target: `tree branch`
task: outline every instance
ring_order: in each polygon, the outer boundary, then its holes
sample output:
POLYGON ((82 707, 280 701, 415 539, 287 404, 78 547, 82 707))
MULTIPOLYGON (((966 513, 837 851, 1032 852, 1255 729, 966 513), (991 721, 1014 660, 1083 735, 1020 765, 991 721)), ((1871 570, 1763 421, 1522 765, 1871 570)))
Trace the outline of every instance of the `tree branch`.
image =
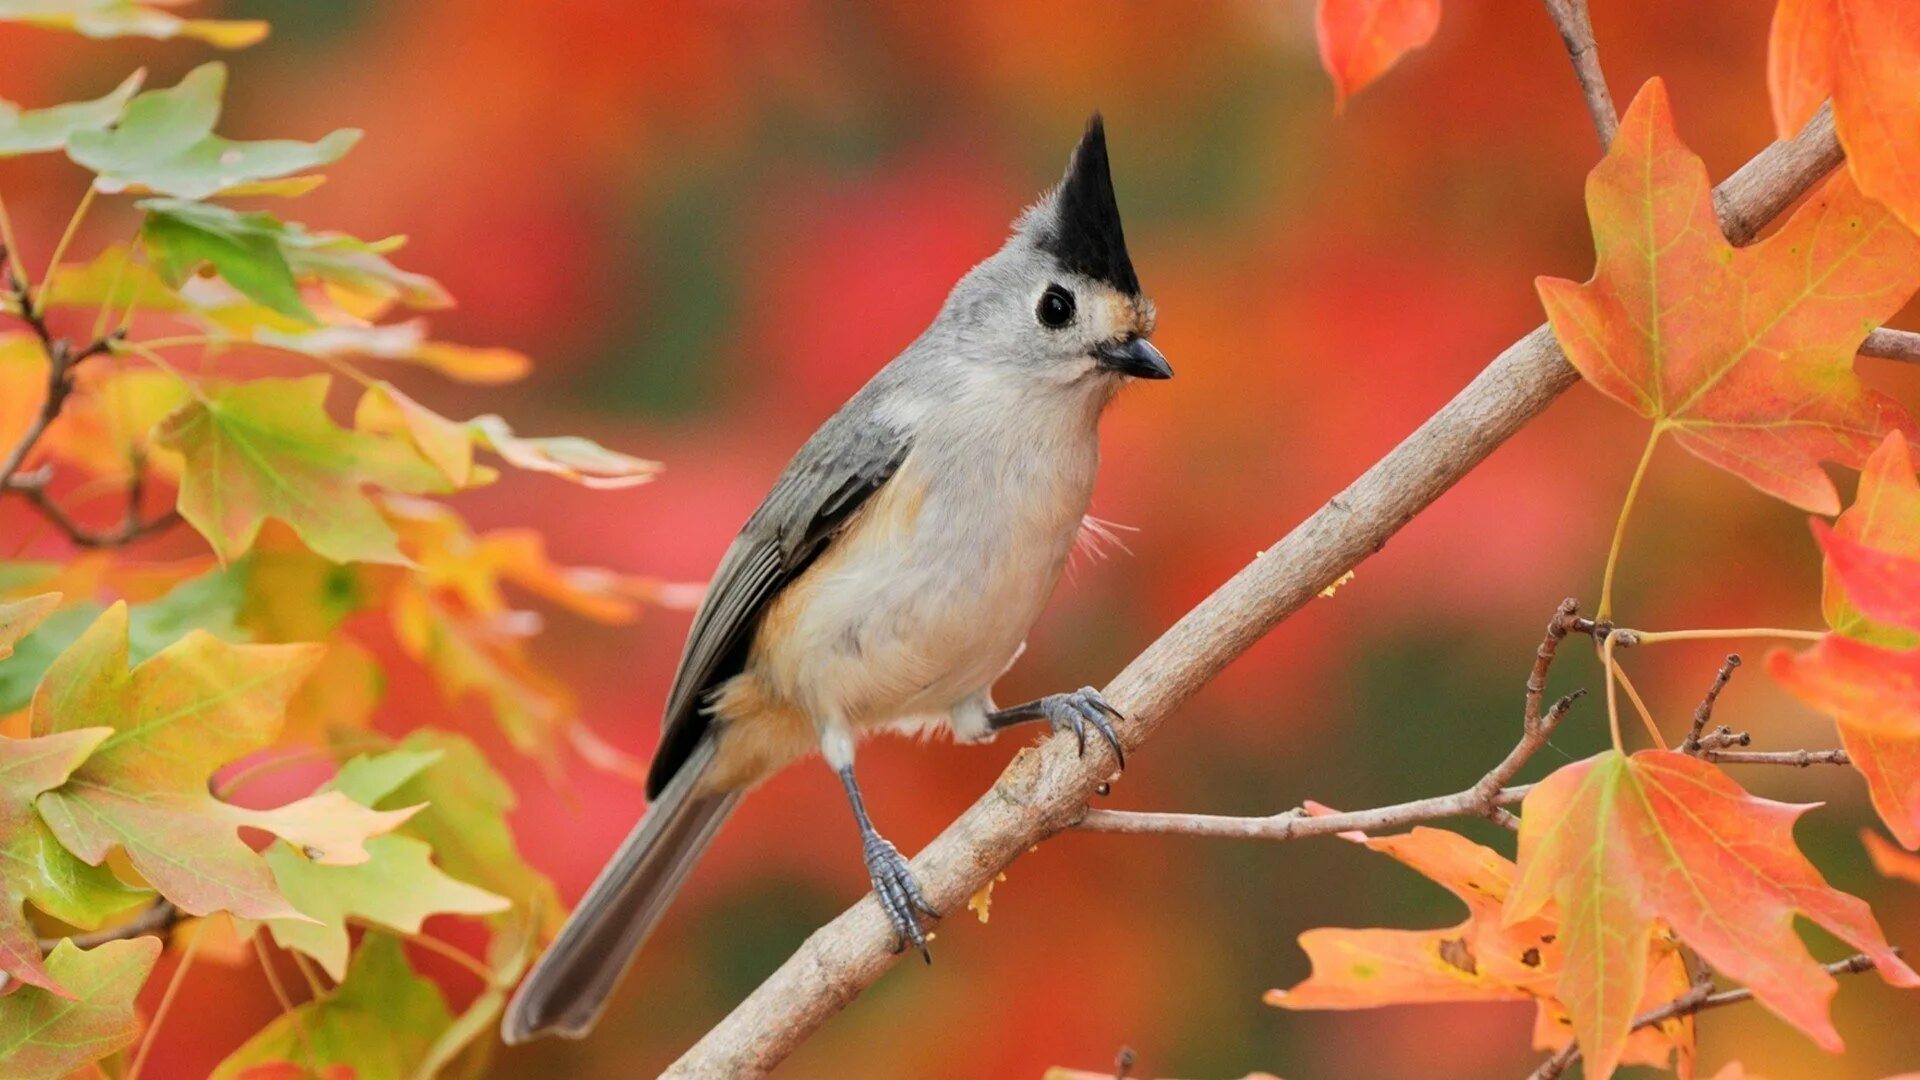
POLYGON ((1920 333, 1887 329, 1876 329, 1869 333, 1858 350, 1859 355, 1910 363, 1920 363, 1920 333))
POLYGON ((1689 731, 1680 748, 1683 753, 1698 754, 1702 748, 1702 734, 1710 720, 1718 697, 1742 662, 1739 654, 1728 654, 1710 686, 1694 713, 1689 731))
POLYGON ((91 529, 79 523, 47 493, 46 486, 52 477, 50 471, 44 468, 27 474, 16 474, 0 487, 0 491, 22 495, 46 521, 66 536, 75 546, 85 548, 107 548, 124 546, 149 535, 167 530, 182 520, 177 510, 171 509, 151 519, 143 520, 140 515, 144 477, 144 468, 137 462, 127 492, 125 513, 120 523, 105 529, 91 529))
POLYGON ((1618 118, 1599 60, 1596 40, 1592 28, 1587 0, 1543 0, 1566 47, 1603 150, 1611 146, 1618 128, 1618 118))
POLYGON ((0 297, 16 310, 12 313, 28 325, 40 342, 49 364, 47 389, 41 407, 17 443, 0 462, 0 490, 7 490, 22 465, 47 428, 59 414, 73 388, 72 373, 78 365, 94 356, 106 353, 123 334, 117 330, 78 349, 67 339, 53 334, 46 320, 44 311, 34 305, 29 287, 15 269, 11 253, 4 245, 0 245, 0 297))
POLYGON ((63 937, 38 939, 41 951, 50 951, 62 941, 69 941, 78 948, 90 949, 107 942, 129 939, 150 934, 163 934, 184 918, 183 913, 166 899, 158 899, 128 922, 87 933, 63 937))
MULTIPOLYGON (((1544 324, 1504 351, 1460 393, 1378 463, 1179 620, 1110 683, 1104 695, 1128 716, 1115 727, 1128 751, 1137 750, 1170 713, 1260 638, 1365 558, 1542 411, 1578 379, 1544 324)), ((796 953, 668 1070, 669 1076, 754 1075, 768 1071, 881 975, 895 961, 889 922, 869 895, 809 937, 796 953)), ((1016 755, 997 783, 912 861, 912 870, 933 907, 951 912, 1024 852, 1077 821, 1096 786, 1112 774, 1105 754, 1076 755, 1072 739, 1051 738, 1016 755)), ((1743 244, 1842 160, 1829 109, 1824 107, 1795 138, 1771 145, 1716 189, 1716 207, 1728 239, 1743 244)))
POLYGON ((1352 831, 1383 831, 1432 820, 1457 817, 1484 817, 1510 828, 1517 828, 1517 819, 1503 807, 1521 802, 1529 786, 1509 787, 1510 781, 1547 740, 1575 701, 1586 692, 1580 689, 1561 698, 1543 714, 1539 711, 1547 675, 1557 648, 1568 632, 1577 610, 1574 599, 1564 600, 1549 623, 1527 683, 1522 738, 1504 759, 1471 787, 1459 792, 1364 811, 1314 815, 1302 807, 1265 817, 1119 811, 1099 809, 1088 810, 1076 826, 1087 831, 1127 833, 1173 833, 1202 836, 1287 840, 1352 831))
MULTIPOLYGON (((1699 981, 1685 994, 1663 1005, 1643 1013, 1634 1019, 1631 1030, 1654 1026, 1672 1019, 1747 1001, 1753 997, 1753 990, 1743 987, 1714 993, 1711 980, 1707 978, 1699 981)), ((1530 1075, 1529 1080, 1557 1080, 1581 1055, 1577 1042, 1571 1044, 1541 1063, 1530 1075)), ((1823 965, 1825 972, 1834 976, 1862 973, 1873 969, 1876 965, 1872 958, 1863 954, 1857 954, 1840 961, 1823 965)))

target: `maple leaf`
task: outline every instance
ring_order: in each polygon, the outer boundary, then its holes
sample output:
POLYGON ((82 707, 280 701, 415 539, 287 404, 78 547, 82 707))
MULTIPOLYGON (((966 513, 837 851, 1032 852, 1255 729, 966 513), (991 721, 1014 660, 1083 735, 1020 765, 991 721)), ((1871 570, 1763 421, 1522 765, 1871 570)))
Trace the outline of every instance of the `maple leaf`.
MULTIPOLYGON (((1312 962, 1312 974, 1290 990, 1268 992, 1266 1003, 1295 1010, 1374 1008, 1392 1004, 1532 1000, 1539 1002, 1534 1039, 1536 1049, 1560 1049, 1573 1038, 1564 1007, 1552 997, 1563 966, 1558 909, 1550 904, 1533 916, 1510 925, 1500 919, 1514 876, 1514 864, 1497 852, 1450 831, 1421 826, 1407 833, 1376 837, 1355 833, 1342 836, 1396 859, 1444 887, 1468 907, 1468 919, 1450 928, 1430 930, 1317 928, 1301 934, 1298 940, 1312 962)), ((1663 1066, 1675 1055, 1690 1068, 1695 1044, 1691 1017, 1681 1017, 1662 1025, 1634 1032, 1624 1050, 1624 1061, 1663 1066)), ((1642 1009, 1655 1007, 1686 991, 1691 981, 1675 947, 1657 937, 1649 943, 1651 977, 1641 1001, 1642 1009)))
POLYGON ((11 656, 17 644, 59 606, 63 594, 50 591, 15 601, 0 601, 0 659, 11 656))
POLYGON ((1856 468, 1888 431, 1915 427, 1899 404, 1863 385, 1852 370, 1853 357, 1869 329, 1899 310, 1920 283, 1920 241, 1841 173, 1824 182, 1775 234, 1746 248, 1732 248, 1719 230, 1705 164, 1677 139, 1663 82, 1654 78, 1636 96, 1605 159, 1590 173, 1586 192, 1598 259, 1593 279, 1584 284, 1542 276, 1537 285, 1555 335, 1582 376, 1596 388, 1654 421, 1656 437, 1666 434, 1697 456, 1796 506, 1826 515, 1839 510, 1837 493, 1819 463, 1830 459, 1856 468))
POLYGON ((63 104, 35 110, 22 110, 8 102, 0 99, 0 158, 61 149, 74 131, 103 129, 118 120, 127 103, 137 91, 144 79, 146 69, 139 69, 122 81, 120 85, 103 97, 88 101, 63 104))
POLYGON ((1343 107, 1346 100, 1391 68, 1408 52, 1427 45, 1438 28, 1441 10, 1440 0, 1319 0, 1316 12, 1316 33, 1322 65, 1334 84, 1337 109, 1343 107))
POLYGON ((551 880, 527 863, 507 822, 518 801, 514 791, 471 740, 452 732, 422 727, 398 743, 398 750, 417 755, 432 754, 433 762, 410 777, 389 795, 375 801, 376 808, 428 804, 431 810, 407 821, 399 831, 430 844, 440 867, 454 878, 510 899, 518 911, 535 920, 542 941, 556 934, 567 910, 551 880))
POLYGON ((386 382, 370 385, 356 409, 355 427, 373 433, 402 435, 458 489, 492 481, 493 471, 474 465, 474 447, 486 448, 514 467, 564 478, 592 489, 608 490, 634 486, 651 480, 660 470, 659 463, 611 451, 588 439, 572 436, 533 438, 517 436, 503 418, 489 414, 463 422, 451 420, 423 406, 386 382))
POLYGON ((1752 988, 1756 999, 1832 1052, 1843 1047, 1827 1013, 1836 982, 1808 954, 1792 925, 1797 911, 1873 958, 1884 979, 1897 986, 1920 986, 1920 979, 1888 945, 1864 901, 1832 889, 1794 845, 1792 824, 1806 808, 1754 798, 1713 765, 1681 753, 1647 749, 1629 757, 1613 750, 1560 769, 1532 788, 1523 805, 1518 878, 1502 912, 1508 925, 1523 923, 1557 902, 1561 917, 1564 966, 1555 995, 1567 1006, 1591 1076, 1605 1078, 1619 1065, 1628 1033, 1646 995, 1648 947, 1658 919, 1725 977, 1752 988))
POLYGON ((415 319, 376 326, 338 325, 292 333, 266 328, 253 331, 253 339, 260 344, 315 357, 351 357, 408 363, 424 367, 455 381, 479 385, 497 385, 522 379, 531 369, 531 360, 523 353, 506 348, 468 346, 428 340, 426 320, 415 319))
POLYGON ((73 31, 86 37, 100 39, 135 36, 164 40, 178 38, 196 39, 223 49, 238 49, 258 42, 268 34, 268 23, 258 20, 185 19, 159 9, 171 0, 150 0, 146 4, 132 0, 68 0, 52 3, 41 0, 0 0, 0 22, 14 21, 51 29, 73 31))
POLYGON ((1860 836, 1875 870, 1885 876, 1900 879, 1920 885, 1920 856, 1900 849, 1891 844, 1870 829, 1862 829, 1860 836))
POLYGON ((1912 152, 1920 143, 1920 95, 1914 72, 1920 69, 1920 8, 1906 0, 1780 0, 1773 19, 1769 45, 1769 83, 1776 129, 1782 139, 1790 138, 1811 118, 1825 99, 1832 97, 1835 127, 1852 174, 1865 194, 1884 203, 1910 227, 1920 231, 1920 161, 1912 152))
POLYGON ((395 594, 391 615, 397 641, 410 656, 426 665, 449 700, 458 700, 470 694, 481 696, 515 749, 538 759, 550 770, 557 767, 556 753, 560 734, 576 719, 577 709, 572 693, 563 683, 536 665, 524 646, 538 623, 519 612, 488 617, 461 612, 418 583, 410 583, 395 594))
POLYGON ((512 612, 501 586, 512 584, 578 614, 610 625, 628 622, 637 616, 642 603, 663 603, 675 597, 674 587, 646 577, 622 574, 602 568, 565 566, 555 563, 546 551, 544 538, 535 530, 520 528, 499 529, 477 534, 452 509, 438 502, 392 497, 384 501, 389 519, 400 534, 403 551, 416 563, 418 581, 456 595, 467 610, 488 619, 512 612))
POLYGON ((0 999, 0 1074, 12 1080, 58 1080, 133 1043, 140 1029, 133 1003, 162 950, 159 938, 150 936, 104 943, 90 950, 81 950, 68 941, 61 941, 47 957, 47 968, 71 997, 63 997, 34 986, 23 986, 0 999))
POLYGON ((163 282, 177 288, 205 264, 236 290, 281 319, 277 320, 247 306, 208 305, 203 313, 215 324, 231 332, 249 333, 261 344, 319 355, 314 345, 383 332, 389 328, 335 327, 309 330, 318 320, 299 291, 299 283, 311 281, 329 284, 344 297, 370 297, 381 303, 394 298, 424 309, 450 306, 452 299, 433 278, 398 268, 384 256, 402 245, 403 237, 369 242, 338 232, 312 232, 262 211, 245 212, 206 203, 177 199, 145 199, 136 205, 147 213, 140 232, 163 282))
MULTIPOLYGON (((234 624, 234 611, 239 595, 236 577, 223 573, 209 573, 177 583, 160 596, 132 606, 129 611, 130 659, 138 663, 197 628, 227 640, 244 640, 244 633, 234 624)), ((8 663, 0 666, 0 713, 26 707, 49 666, 99 618, 106 608, 90 599, 72 602, 52 613, 19 643, 18 651, 8 663)), ((121 578, 113 590, 130 596, 132 583, 121 578)), ((88 576, 84 569, 75 578, 88 576)))
MULTIPOLYGON (((328 866, 311 861, 287 844, 275 844, 265 853, 281 891, 308 920, 272 920, 267 924, 276 942, 284 948, 297 949, 315 958, 336 982, 345 977, 349 947, 347 921, 376 926, 407 935, 418 933, 427 917, 438 914, 486 915, 509 910, 510 900, 450 877, 433 863, 430 845, 414 837, 387 834, 367 841, 368 861, 353 866, 328 866)), ((439 753, 396 751, 374 757, 361 756, 348 763, 322 791, 339 791, 369 809, 438 759, 439 753)))
POLYGON ((291 140, 235 141, 212 134, 226 80, 226 65, 214 61, 193 69, 175 87, 144 92, 130 101, 112 130, 75 130, 66 140, 67 155, 76 163, 95 172, 94 188, 106 194, 135 189, 188 199, 200 199, 249 182, 281 177, 340 159, 361 138, 358 129, 338 129, 313 144, 291 140))
POLYGON ((355 954, 345 979, 330 991, 278 1017, 215 1067, 210 1080, 240 1080, 258 1066, 290 1061, 321 1071, 339 1065, 350 1066, 357 1080, 404 1080, 425 1074, 420 1068, 437 1039, 454 1021, 437 987, 408 967, 400 942, 386 934, 368 933, 355 954))
POLYGON ((1920 848, 1920 692, 1914 680, 1920 676, 1920 612, 1914 603, 1920 591, 1920 492, 1905 436, 1892 432, 1865 464, 1854 504, 1830 528, 1816 520, 1812 527, 1825 552, 1823 613, 1835 633, 1803 653, 1776 651, 1769 656, 1769 672, 1799 699, 1834 716, 1843 747, 1866 780, 1875 809, 1896 837, 1909 848, 1920 848))
POLYGON ((135 307, 140 310, 171 314, 190 311, 194 306, 167 284, 153 267, 132 259, 126 246, 112 244, 86 263, 62 263, 44 284, 41 303, 47 307, 94 307, 104 304, 114 308, 135 307))
POLYGON ((196 630, 129 671, 127 608, 117 602, 49 668, 32 703, 32 726, 36 736, 105 725, 114 731, 75 771, 64 785, 38 798, 40 814, 64 846, 90 865, 99 866, 115 846, 124 848, 135 869, 161 894, 191 915, 224 910, 255 920, 298 915, 275 887, 269 866, 237 834, 242 826, 259 828, 300 846, 319 861, 349 864, 367 860, 366 841, 403 823, 412 811, 372 812, 337 792, 313 796, 270 810, 245 809, 219 800, 208 789, 215 768, 272 744, 288 699, 320 658, 318 645, 233 645, 196 630))
POLYGON ((362 489, 367 484, 416 493, 446 488, 434 470, 404 443, 338 427, 324 408, 330 377, 316 375, 296 379, 264 378, 224 387, 171 415, 156 432, 156 443, 184 455, 178 504, 181 514, 201 532, 224 562, 247 552, 268 517, 284 521, 316 552, 336 562, 403 562, 392 531, 362 489))
POLYGON ((108 869, 87 866, 63 849, 33 809, 34 798, 63 784, 72 772, 112 731, 106 728, 88 728, 27 740, 0 737, 0 864, 9 868, 0 878, 0 969, 19 981, 66 995, 47 972, 35 934, 22 909, 26 900, 67 923, 90 928, 98 926, 103 918, 141 901, 148 893, 122 885, 108 869))
POLYGON ((190 394, 180 380, 170 373, 145 369, 84 368, 80 371, 76 388, 40 441, 49 456, 86 472, 96 479, 124 484, 131 481, 137 461, 149 476, 173 477, 175 462, 171 455, 147 455, 151 431, 160 422, 186 404, 190 394))

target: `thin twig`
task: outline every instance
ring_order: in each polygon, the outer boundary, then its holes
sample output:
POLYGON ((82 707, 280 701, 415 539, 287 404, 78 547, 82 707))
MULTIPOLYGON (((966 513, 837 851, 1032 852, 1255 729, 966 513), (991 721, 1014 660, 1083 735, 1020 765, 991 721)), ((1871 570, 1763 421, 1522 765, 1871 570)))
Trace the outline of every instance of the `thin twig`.
POLYGON ((169 510, 151 519, 142 520, 138 515, 142 479, 137 471, 129 489, 127 513, 119 523, 107 529, 91 529, 78 523, 46 491, 47 474, 37 471, 32 474, 13 476, 2 490, 22 496, 54 527, 76 546, 86 548, 108 548, 124 546, 149 535, 167 530, 182 520, 177 510, 169 510))
POLYGON ((1721 764, 1781 765, 1804 768, 1816 765, 1851 765, 1851 759, 1846 750, 1837 748, 1828 750, 1748 751, 1705 749, 1699 755, 1706 760, 1721 764))
POLYGON ((1522 801, 1528 787, 1509 787, 1512 778, 1547 741, 1575 701, 1586 693, 1579 689, 1560 698, 1542 716, 1539 707, 1550 666, 1577 613, 1576 601, 1567 598, 1556 611, 1537 650, 1535 663, 1527 681, 1522 737, 1502 761, 1471 787, 1459 792, 1362 811, 1314 816, 1302 807, 1262 817, 1173 813, 1158 813, 1089 809, 1076 825, 1086 831, 1133 833, 1164 833, 1283 841, 1350 831, 1386 830, 1442 818, 1483 817, 1513 829, 1518 821, 1503 807, 1522 801))
POLYGON ((1715 704, 1719 695, 1742 662, 1739 654, 1728 654, 1705 695, 1695 711, 1689 731, 1680 748, 1683 753, 1698 754, 1701 749, 1701 735, 1710 721, 1715 704))
MULTIPOLYGON (((1384 545, 1393 535, 1538 415, 1579 378, 1543 324, 1506 350, 1402 443, 1182 618, 1105 687, 1105 696, 1127 715, 1114 726, 1128 752, 1138 749, 1174 710, 1271 630, 1384 545)), ((891 924, 870 895, 811 935, 798 950, 666 1072, 670 1076, 755 1076, 768 1072, 896 963, 891 924)), ((1035 845, 1079 821, 1097 786, 1111 778, 1110 758, 1077 755, 1072 739, 1055 738, 1016 755, 995 785, 911 861, 912 871, 935 909, 960 910, 969 896, 1035 845)), ((1843 160, 1829 107, 1823 107, 1795 138, 1774 143, 1715 190, 1715 205, 1724 234, 1736 245, 1745 244, 1843 160)))
POLYGON ((30 288, 14 268, 9 249, 0 250, 0 290, 17 308, 16 317, 26 323, 40 341, 48 362, 48 382, 42 405, 19 440, 0 462, 0 490, 6 489, 48 427, 59 414, 73 388, 73 371, 86 360, 109 351, 121 335, 98 338, 77 350, 68 339, 53 334, 42 311, 34 307, 30 288))
MULTIPOLYGON (((1634 1019, 1630 1031, 1655 1026, 1676 1018, 1747 1001, 1753 997, 1753 990, 1744 987, 1714 993, 1711 980, 1700 980, 1687 992, 1669 1002, 1641 1014, 1634 1019)), ((1530 1075, 1529 1080, 1555 1080, 1582 1056, 1577 1043, 1570 1044, 1544 1061, 1530 1075)), ((1876 965, 1872 958, 1863 954, 1857 954, 1840 961, 1823 965, 1824 971, 1833 976, 1862 973, 1873 969, 1876 965)))
POLYGON ((1544 0, 1545 5, 1559 32, 1570 58, 1603 150, 1611 146, 1618 129, 1618 118, 1599 60, 1597 46, 1591 24, 1587 0, 1544 0))
POLYGON ((43 952, 50 951, 62 941, 70 941, 77 949, 90 949, 107 942, 130 939, 151 934, 164 935, 185 917, 170 901, 159 899, 126 923, 87 933, 58 938, 40 938, 38 943, 43 952))

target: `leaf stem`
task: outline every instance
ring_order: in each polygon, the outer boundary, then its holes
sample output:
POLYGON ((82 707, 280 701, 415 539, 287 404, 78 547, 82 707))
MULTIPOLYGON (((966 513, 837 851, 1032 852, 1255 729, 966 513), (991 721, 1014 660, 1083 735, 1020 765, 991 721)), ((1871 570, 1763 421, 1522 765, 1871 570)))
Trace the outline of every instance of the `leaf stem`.
POLYGON ((1654 452, 1664 431, 1662 425, 1656 424, 1650 433, 1634 472, 1620 510, 1612 537, 1603 575, 1601 596, 1595 618, 1605 620, 1611 616, 1612 589, 1627 524, 1636 501, 1654 452))
MULTIPOLYGON (((115 299, 142 242, 142 235, 136 233, 102 297, 91 335, 96 338, 102 337, 113 309, 117 306, 115 299)), ((130 323, 134 302, 138 300, 139 290, 136 284, 129 297, 129 313, 123 324, 130 323)))
POLYGON ((1617 636, 1609 633, 1601 647, 1601 653, 1607 687, 1606 692, 1606 701, 1609 725, 1613 748, 1617 752, 1624 753, 1624 741, 1622 736, 1617 699, 1617 667, 1614 657, 1614 652, 1617 636))
POLYGON ((262 970, 273 994, 295 1031, 304 1053, 309 1071, 318 1075, 318 1060, 303 1018, 298 1012, 273 966, 270 955, 263 939, 266 934, 257 930, 254 935, 253 942, 262 970))
POLYGON ((5 245, 5 259, 12 269, 13 276, 25 283, 26 279, 26 272, 21 260, 10 217, 6 209, 4 199, 0 199, 0 243, 5 245))
POLYGON ((471 955, 446 942, 422 933, 402 935, 405 941, 454 962, 479 978, 485 986, 492 987, 497 984, 497 976, 489 967, 471 955))
POLYGON ((186 974, 193 964, 202 935, 196 932, 190 936, 178 964, 171 976, 133 1059, 123 1080, 137 1080, 150 1053, 157 1035, 184 980, 186 974))
POLYGON ((1650 711, 1626 674, 1623 666, 1616 664, 1613 669, 1613 674, 1617 678, 1638 712, 1656 747, 1665 747, 1664 739, 1650 711))
POLYGON ((46 272, 32 301, 32 307, 37 312, 44 312, 48 293, 53 275, 96 197, 96 189, 90 181, 86 190, 55 247, 46 272))
POLYGON ((152 348, 142 342, 128 340, 117 342, 113 347, 113 351, 125 350, 144 359, 172 375, 202 404, 210 404, 210 400, 204 391, 195 380, 189 378, 152 348))
POLYGON ((1820 641, 1829 635, 1822 631, 1781 628, 1745 627, 1721 629, 1700 629, 1669 631, 1632 631, 1633 644, 1637 645, 1690 640, 1717 640, 1737 638, 1776 638, 1793 640, 1820 641))

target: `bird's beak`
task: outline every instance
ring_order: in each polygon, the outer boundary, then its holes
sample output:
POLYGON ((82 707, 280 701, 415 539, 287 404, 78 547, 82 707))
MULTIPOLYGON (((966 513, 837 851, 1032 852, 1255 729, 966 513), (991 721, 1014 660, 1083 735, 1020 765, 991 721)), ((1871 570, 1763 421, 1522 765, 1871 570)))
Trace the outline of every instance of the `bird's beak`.
POLYGON ((1125 341, 1103 345, 1095 349, 1093 355, 1102 366, 1118 373, 1138 378, 1161 380, 1171 378, 1173 371, 1164 356, 1146 340, 1137 336, 1129 336, 1125 341))

